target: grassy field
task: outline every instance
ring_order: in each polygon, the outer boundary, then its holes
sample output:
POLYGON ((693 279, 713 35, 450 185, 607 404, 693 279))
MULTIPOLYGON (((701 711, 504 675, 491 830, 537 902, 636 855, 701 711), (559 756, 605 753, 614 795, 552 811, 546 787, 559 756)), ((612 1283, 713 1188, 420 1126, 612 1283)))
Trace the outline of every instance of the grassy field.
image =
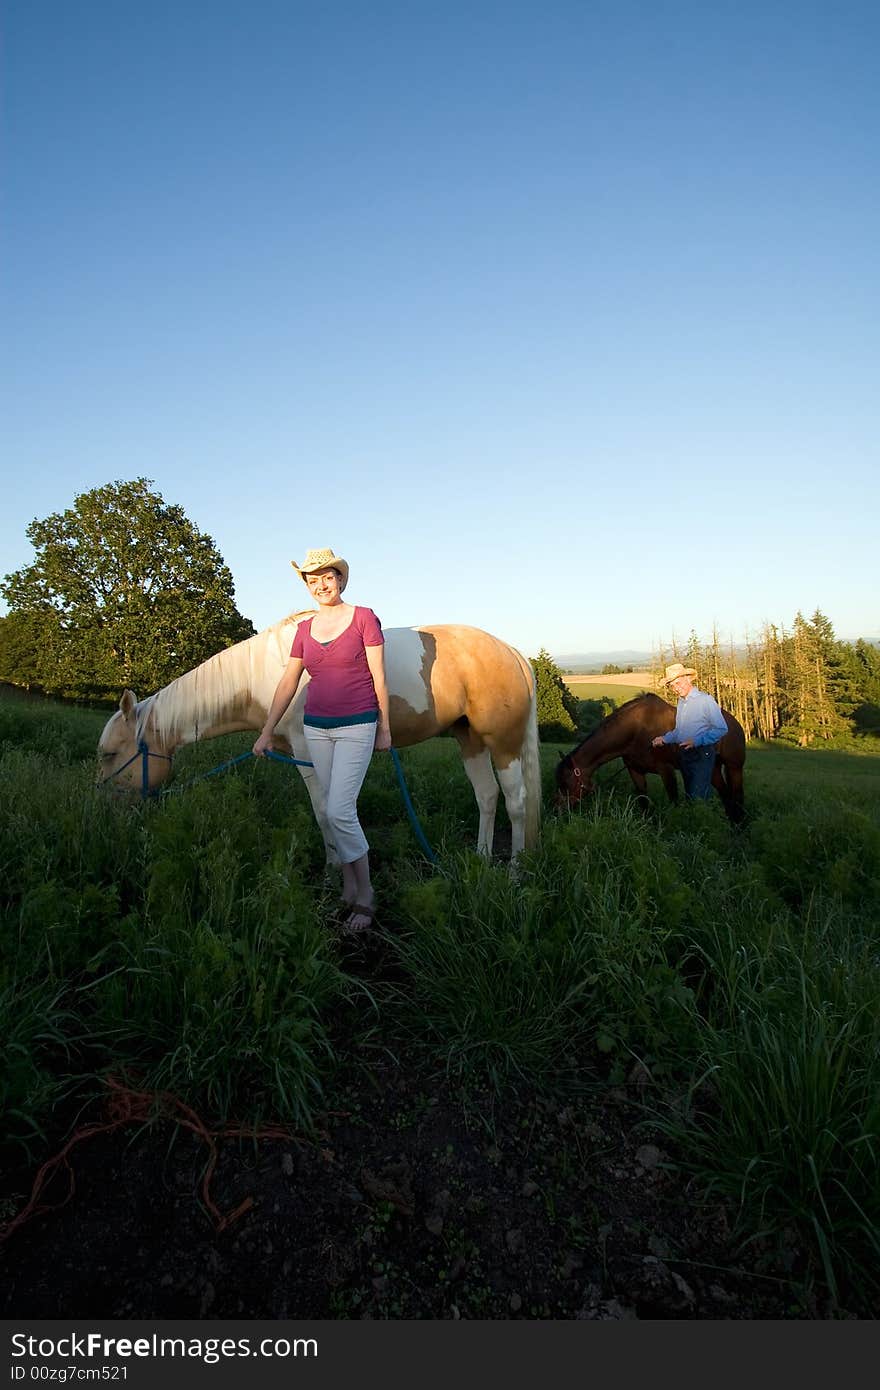
POLYGON ((565 680, 566 686, 578 700, 591 700, 610 699, 616 706, 646 691, 655 691, 648 676, 644 685, 621 684, 610 677, 599 680, 581 681, 570 678, 565 680))
MULTIPOLYGON (((607 766, 594 802, 577 815, 550 811, 555 761, 572 744, 542 746, 546 811, 540 846, 524 855, 519 876, 475 857, 476 807, 452 740, 441 739, 402 754, 412 800, 442 864, 436 871, 419 854, 388 759, 374 759, 361 799, 393 969, 374 979, 351 972, 328 925, 338 888, 324 876, 322 846, 299 775, 282 766, 253 763, 145 804, 124 805, 93 787, 95 746, 106 715, 0 697, 0 893, 0 1082, 4 1147, 39 1156, 59 1105, 97 1089, 109 1070, 170 1091, 221 1116, 237 1111, 309 1125, 316 1109, 378 1047, 420 1056, 465 1087, 528 1085, 563 1094, 601 1084, 622 1085, 638 1065, 653 1122, 668 1130, 698 1181, 733 1202, 745 1237, 786 1240, 796 1230, 832 1296, 870 1300, 878 1290, 880 1207, 876 1162, 880 1131, 880 758, 750 744, 746 767, 747 827, 732 830, 716 805, 669 807, 656 784, 651 817, 636 814, 626 779, 607 766)), ((250 745, 246 735, 185 749, 175 772, 179 786, 250 745)))

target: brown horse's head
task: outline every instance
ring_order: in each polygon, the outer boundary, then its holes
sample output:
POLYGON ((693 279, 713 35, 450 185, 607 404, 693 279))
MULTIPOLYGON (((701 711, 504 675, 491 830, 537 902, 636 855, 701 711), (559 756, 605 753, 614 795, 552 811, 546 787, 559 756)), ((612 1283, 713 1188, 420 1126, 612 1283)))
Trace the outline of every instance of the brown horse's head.
POLYGON ((162 743, 145 728, 139 731, 136 695, 130 690, 125 690, 122 696, 119 709, 108 720, 99 739, 97 785, 107 784, 113 792, 130 793, 152 791, 166 781, 171 772, 171 760, 162 743))
POLYGON ((579 768, 572 753, 560 757, 555 773, 557 790, 555 800, 556 807, 562 809, 577 806, 583 795, 594 791, 594 785, 590 774, 579 768))

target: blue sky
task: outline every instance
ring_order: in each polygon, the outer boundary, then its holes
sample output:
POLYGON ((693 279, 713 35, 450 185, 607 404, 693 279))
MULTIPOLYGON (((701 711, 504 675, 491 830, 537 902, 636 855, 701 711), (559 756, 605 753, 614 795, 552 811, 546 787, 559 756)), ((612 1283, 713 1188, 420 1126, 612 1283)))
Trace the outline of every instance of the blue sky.
POLYGON ((143 475, 214 539, 235 577, 238 607, 261 628, 308 600, 288 562, 327 544, 351 562, 350 598, 373 607, 386 625, 470 621, 535 654, 651 647, 691 631, 735 637, 821 606, 841 636, 880 637, 877 603, 880 225, 879 5, 872 1, 677 0, 360 0, 5 0, 2 20, 0 274, 3 487, 0 575, 32 559, 24 528, 101 483, 143 475))

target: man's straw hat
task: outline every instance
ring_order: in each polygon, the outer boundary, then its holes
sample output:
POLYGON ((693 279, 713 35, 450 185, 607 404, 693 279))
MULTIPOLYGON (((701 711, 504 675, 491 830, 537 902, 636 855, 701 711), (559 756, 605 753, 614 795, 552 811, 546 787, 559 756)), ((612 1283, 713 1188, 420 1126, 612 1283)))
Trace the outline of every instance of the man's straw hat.
POLYGON ((323 569, 330 568, 336 569, 340 575, 340 592, 346 588, 349 575, 349 566, 347 561, 335 555, 332 549, 328 548, 308 550, 305 559, 301 567, 291 560, 292 566, 305 583, 307 576, 323 569))
POLYGON ((665 677, 658 682, 662 686, 667 686, 671 684, 676 680, 683 677, 695 678, 697 674, 695 668, 685 667, 681 662, 677 662, 670 665, 665 668, 665 677))

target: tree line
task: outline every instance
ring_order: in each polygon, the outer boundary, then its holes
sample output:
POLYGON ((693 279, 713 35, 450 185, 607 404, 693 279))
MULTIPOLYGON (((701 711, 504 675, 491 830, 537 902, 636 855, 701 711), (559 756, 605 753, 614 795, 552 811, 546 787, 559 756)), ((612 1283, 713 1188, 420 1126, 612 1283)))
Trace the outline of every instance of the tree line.
POLYGON ((697 670, 697 683, 738 719, 750 737, 782 740, 801 747, 844 740, 852 736, 880 736, 880 647, 862 638, 852 642, 838 639, 829 618, 817 609, 809 620, 799 610, 789 628, 767 623, 757 637, 738 649, 731 643, 722 646, 716 629, 710 642, 701 643, 694 631, 684 646, 673 640, 669 649, 659 651, 656 660, 656 677, 670 661, 681 661, 697 670))
MULTIPOLYGON (((255 634, 253 624, 237 610, 232 576, 211 537, 199 531, 179 506, 166 503, 147 478, 109 483, 77 496, 69 509, 31 523, 26 532, 35 550, 34 562, 4 577, 0 589, 10 611, 0 619, 0 681, 44 694, 83 700, 115 700, 126 686, 142 694, 155 691, 220 650, 255 634)), ((784 740, 802 746, 855 734, 880 736, 880 649, 870 641, 839 641, 828 618, 818 609, 809 620, 799 612, 789 629, 767 623, 760 635, 740 648, 721 644, 716 630, 706 644, 693 631, 686 645, 675 641, 657 653, 651 679, 656 689, 665 664, 678 659, 697 669, 699 684, 735 715, 750 736, 784 740)), ((609 698, 579 699, 565 683, 561 670, 544 648, 531 661, 536 674, 539 728, 544 739, 564 740, 587 732, 614 707, 609 698)))
MULTIPOLYGON (((802 747, 845 742, 853 738, 880 737, 880 647, 862 638, 852 642, 838 639, 828 618, 818 609, 809 620, 799 611, 790 628, 767 623, 758 637, 737 648, 732 642, 723 647, 716 630, 705 644, 692 632, 686 644, 675 641, 655 654, 646 685, 663 694, 659 683, 666 665, 679 660, 697 671, 697 683, 738 719, 749 737, 777 739, 802 747)), ((537 682, 539 728, 543 739, 558 741, 589 733, 615 706, 608 697, 579 699, 565 683, 564 674, 544 648, 532 660, 537 682)))

